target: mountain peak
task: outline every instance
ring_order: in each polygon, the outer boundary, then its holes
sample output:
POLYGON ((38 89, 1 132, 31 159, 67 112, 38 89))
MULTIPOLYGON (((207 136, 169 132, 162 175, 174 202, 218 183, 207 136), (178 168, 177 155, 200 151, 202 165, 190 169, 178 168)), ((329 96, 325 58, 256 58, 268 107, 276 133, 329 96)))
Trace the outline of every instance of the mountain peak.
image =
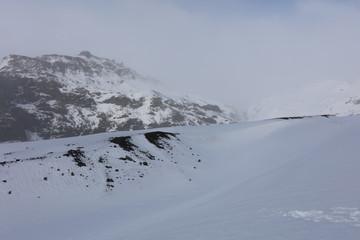
POLYGON ((131 69, 108 59, 94 56, 88 51, 82 51, 74 57, 54 54, 37 57, 14 56, 0 64, 0 94, 6 101, 5 105, 0 104, 0 141, 42 139, 65 137, 119 130, 131 130, 173 126, 215 124, 234 122, 233 110, 224 106, 220 107, 202 100, 174 95, 170 93, 164 94, 163 89, 131 69))
POLYGON ((90 58, 94 56, 88 51, 82 51, 80 52, 76 55, 81 56, 88 58, 90 58))

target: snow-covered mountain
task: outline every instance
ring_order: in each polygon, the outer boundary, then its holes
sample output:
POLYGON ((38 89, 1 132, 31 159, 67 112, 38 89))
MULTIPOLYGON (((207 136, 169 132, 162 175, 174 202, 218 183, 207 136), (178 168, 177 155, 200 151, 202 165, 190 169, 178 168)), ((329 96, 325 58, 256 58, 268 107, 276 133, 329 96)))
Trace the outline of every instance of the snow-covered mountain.
POLYGON ((323 81, 325 82, 316 83, 300 89, 296 92, 289 93, 285 95, 276 96, 268 98, 257 104, 248 108, 241 113, 240 119, 243 121, 248 121, 274 118, 281 117, 319 115, 326 114, 340 116, 347 116, 360 114, 360 83, 351 83, 339 81, 323 81))
POLYGON ((192 127, 176 127, 148 130, 105 133, 78 137, 28 142, 0 144, 0 239, 13 240, 26 239, 49 240, 82 239, 86 240, 203 239, 211 240, 246 239, 317 239, 331 239, 358 240, 360 235, 360 147, 360 116, 347 117, 313 117, 284 120, 280 119, 243 123, 192 127))
POLYGON ((143 129, 159 127, 186 125, 197 125, 228 123, 236 121, 236 113, 230 108, 198 99, 174 94, 161 90, 161 86, 158 82, 144 77, 120 63, 104 58, 93 56, 90 52, 84 51, 75 56, 47 55, 33 58, 24 56, 14 55, 7 56, 0 64, 0 141, 43 139, 76 136, 109 131, 143 129))

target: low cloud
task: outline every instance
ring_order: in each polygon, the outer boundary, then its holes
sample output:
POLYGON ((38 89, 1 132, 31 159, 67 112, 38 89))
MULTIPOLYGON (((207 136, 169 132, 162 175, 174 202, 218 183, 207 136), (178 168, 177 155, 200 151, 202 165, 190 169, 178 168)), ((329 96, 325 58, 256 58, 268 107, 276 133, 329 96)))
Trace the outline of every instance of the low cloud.
POLYGON ((63 1, 55 3, 48 1, 4 1, 0 10, 0 28, 2 32, 0 57, 13 53, 34 56, 50 53, 68 54, 73 55, 80 50, 89 50, 95 54, 122 62, 143 74, 152 76, 167 84, 171 88, 180 92, 198 95, 230 104, 239 108, 258 101, 265 97, 280 94, 314 82, 329 80, 360 81, 360 69, 358 65, 360 53, 360 31, 360 9, 356 1, 293 1, 291 5, 277 11, 259 14, 261 5, 249 7, 249 4, 229 5, 240 9, 234 9, 228 14, 216 11, 217 7, 225 9, 228 1, 211 1, 212 9, 197 7, 196 9, 179 1, 144 1, 63 1))

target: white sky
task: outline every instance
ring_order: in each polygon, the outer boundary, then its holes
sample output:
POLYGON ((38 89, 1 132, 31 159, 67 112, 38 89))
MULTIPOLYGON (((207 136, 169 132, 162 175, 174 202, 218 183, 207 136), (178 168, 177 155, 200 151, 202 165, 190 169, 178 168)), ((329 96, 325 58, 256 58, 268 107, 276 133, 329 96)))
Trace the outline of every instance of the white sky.
POLYGON ((254 0, 211 0, 207 1, 173 0, 149 0, 89 1, 0 0, 0 27, 1 31, 0 46, 0 58, 12 53, 31 56, 54 53, 72 55, 82 50, 88 50, 95 55, 117 60, 132 68, 142 74, 151 76, 169 85, 170 89, 183 93, 193 94, 232 105, 238 108, 257 102, 265 97, 292 91, 303 85, 319 81, 338 80, 351 82, 360 81, 360 2, 348 0, 302 0, 276 1, 254 0))

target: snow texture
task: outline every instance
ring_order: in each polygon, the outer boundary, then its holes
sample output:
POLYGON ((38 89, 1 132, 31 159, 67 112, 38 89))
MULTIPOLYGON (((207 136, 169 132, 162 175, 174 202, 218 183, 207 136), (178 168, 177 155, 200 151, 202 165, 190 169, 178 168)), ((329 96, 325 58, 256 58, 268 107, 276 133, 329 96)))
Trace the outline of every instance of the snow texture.
POLYGON ((0 239, 13 240, 24 239, 51 240, 80 239, 88 240, 197 239, 277 239, 333 239, 358 240, 360 235, 359 219, 360 199, 360 147, 360 117, 317 117, 298 119, 280 119, 234 124, 191 127, 177 127, 127 132, 117 132, 61 139, 21 143, 0 143, 0 239))
POLYGON ((291 217, 297 219, 303 219, 308 221, 319 222, 345 223, 348 223, 360 227, 360 212, 358 208, 336 207, 326 211, 322 210, 314 210, 304 211, 296 210, 290 211, 286 213, 281 214, 286 217, 291 217))

